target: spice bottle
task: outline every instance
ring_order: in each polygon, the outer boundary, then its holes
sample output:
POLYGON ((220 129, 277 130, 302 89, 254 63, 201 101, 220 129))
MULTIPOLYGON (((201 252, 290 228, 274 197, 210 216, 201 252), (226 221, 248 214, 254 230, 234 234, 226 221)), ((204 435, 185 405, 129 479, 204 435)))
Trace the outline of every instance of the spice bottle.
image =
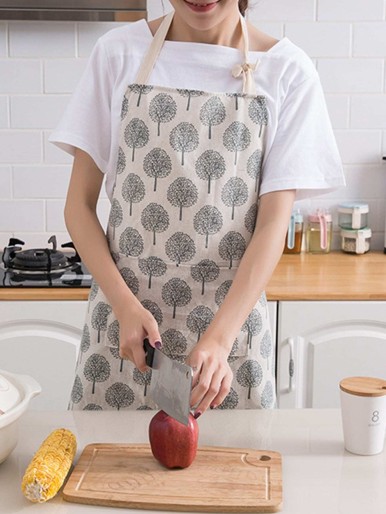
POLYGON ((284 249, 284 253, 289 254, 297 254, 301 253, 302 244, 303 228, 303 217, 299 209, 291 214, 290 220, 286 237, 284 249))
POLYGON ((332 233, 332 218, 330 213, 321 210, 318 210, 317 212, 308 216, 308 223, 306 237, 307 251, 311 253, 329 253, 331 249, 332 233))
POLYGON ((339 226, 343 229, 361 229, 367 226, 368 215, 369 211, 369 205, 364 203, 347 203, 338 205, 338 222, 339 226))
POLYGON ((367 253, 370 249, 371 234, 371 229, 366 227, 367 228, 356 230, 346 230, 342 229, 341 232, 342 241, 341 246, 342 251, 349 253, 362 254, 367 253))

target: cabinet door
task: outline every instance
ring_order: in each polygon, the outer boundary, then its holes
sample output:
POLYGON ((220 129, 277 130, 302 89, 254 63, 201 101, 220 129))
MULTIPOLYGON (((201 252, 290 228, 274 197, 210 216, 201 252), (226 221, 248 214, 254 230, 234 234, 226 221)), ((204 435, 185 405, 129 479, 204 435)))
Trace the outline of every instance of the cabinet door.
POLYGON ((273 368, 271 369, 275 370, 276 362, 276 341, 277 333, 276 335, 277 327, 277 312, 278 302, 274 301, 268 301, 268 311, 271 329, 272 334, 273 348, 274 346, 273 355, 273 368))
POLYGON ((280 408, 297 407, 335 408, 340 406, 339 391, 339 383, 342 378, 350 376, 370 376, 386 379, 386 302, 359 301, 347 302, 329 302, 280 302, 279 307, 277 381, 278 403, 280 408))
POLYGON ((74 376, 74 371, 88 302, 78 301, 13 301, 11 302, 0 302, 0 368, 12 372, 31 375, 38 381, 42 388, 42 393, 32 400, 30 404, 30 409, 37 410, 59 410, 66 409, 70 395, 74 376))

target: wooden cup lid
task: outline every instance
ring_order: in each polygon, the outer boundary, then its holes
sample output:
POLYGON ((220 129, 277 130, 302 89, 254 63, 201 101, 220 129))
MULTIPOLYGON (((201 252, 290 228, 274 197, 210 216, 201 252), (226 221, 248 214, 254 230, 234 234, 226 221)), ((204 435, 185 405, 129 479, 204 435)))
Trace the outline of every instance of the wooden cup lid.
POLYGON ((349 377, 340 381, 340 389, 345 392, 353 395, 371 397, 375 397, 382 396, 386 395, 386 380, 377 378, 367 377, 349 377))

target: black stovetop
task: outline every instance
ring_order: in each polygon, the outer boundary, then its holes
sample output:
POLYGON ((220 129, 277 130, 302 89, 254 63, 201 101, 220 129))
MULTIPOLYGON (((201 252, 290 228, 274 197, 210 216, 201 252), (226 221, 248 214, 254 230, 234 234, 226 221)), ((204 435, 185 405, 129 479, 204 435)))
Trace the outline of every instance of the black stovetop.
POLYGON ((90 287, 92 278, 85 265, 81 260, 72 243, 62 244, 63 251, 56 249, 56 236, 52 236, 48 242, 52 244, 52 248, 24 248, 24 242, 18 239, 11 238, 8 245, 0 255, 0 288, 10 287, 35 288, 50 287, 61 288, 90 287))

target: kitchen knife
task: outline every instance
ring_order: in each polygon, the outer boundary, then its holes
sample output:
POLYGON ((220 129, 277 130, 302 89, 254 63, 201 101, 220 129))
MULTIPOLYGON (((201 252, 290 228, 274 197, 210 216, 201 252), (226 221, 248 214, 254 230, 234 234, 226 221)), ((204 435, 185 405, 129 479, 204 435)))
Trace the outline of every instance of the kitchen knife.
POLYGON ((152 368, 152 372, 149 393, 155 403, 166 413, 185 425, 188 425, 190 409, 190 399, 192 383, 193 371, 190 366, 168 357, 158 349, 151 346, 147 337, 144 341, 144 349, 146 353, 146 362, 148 366, 152 368))

